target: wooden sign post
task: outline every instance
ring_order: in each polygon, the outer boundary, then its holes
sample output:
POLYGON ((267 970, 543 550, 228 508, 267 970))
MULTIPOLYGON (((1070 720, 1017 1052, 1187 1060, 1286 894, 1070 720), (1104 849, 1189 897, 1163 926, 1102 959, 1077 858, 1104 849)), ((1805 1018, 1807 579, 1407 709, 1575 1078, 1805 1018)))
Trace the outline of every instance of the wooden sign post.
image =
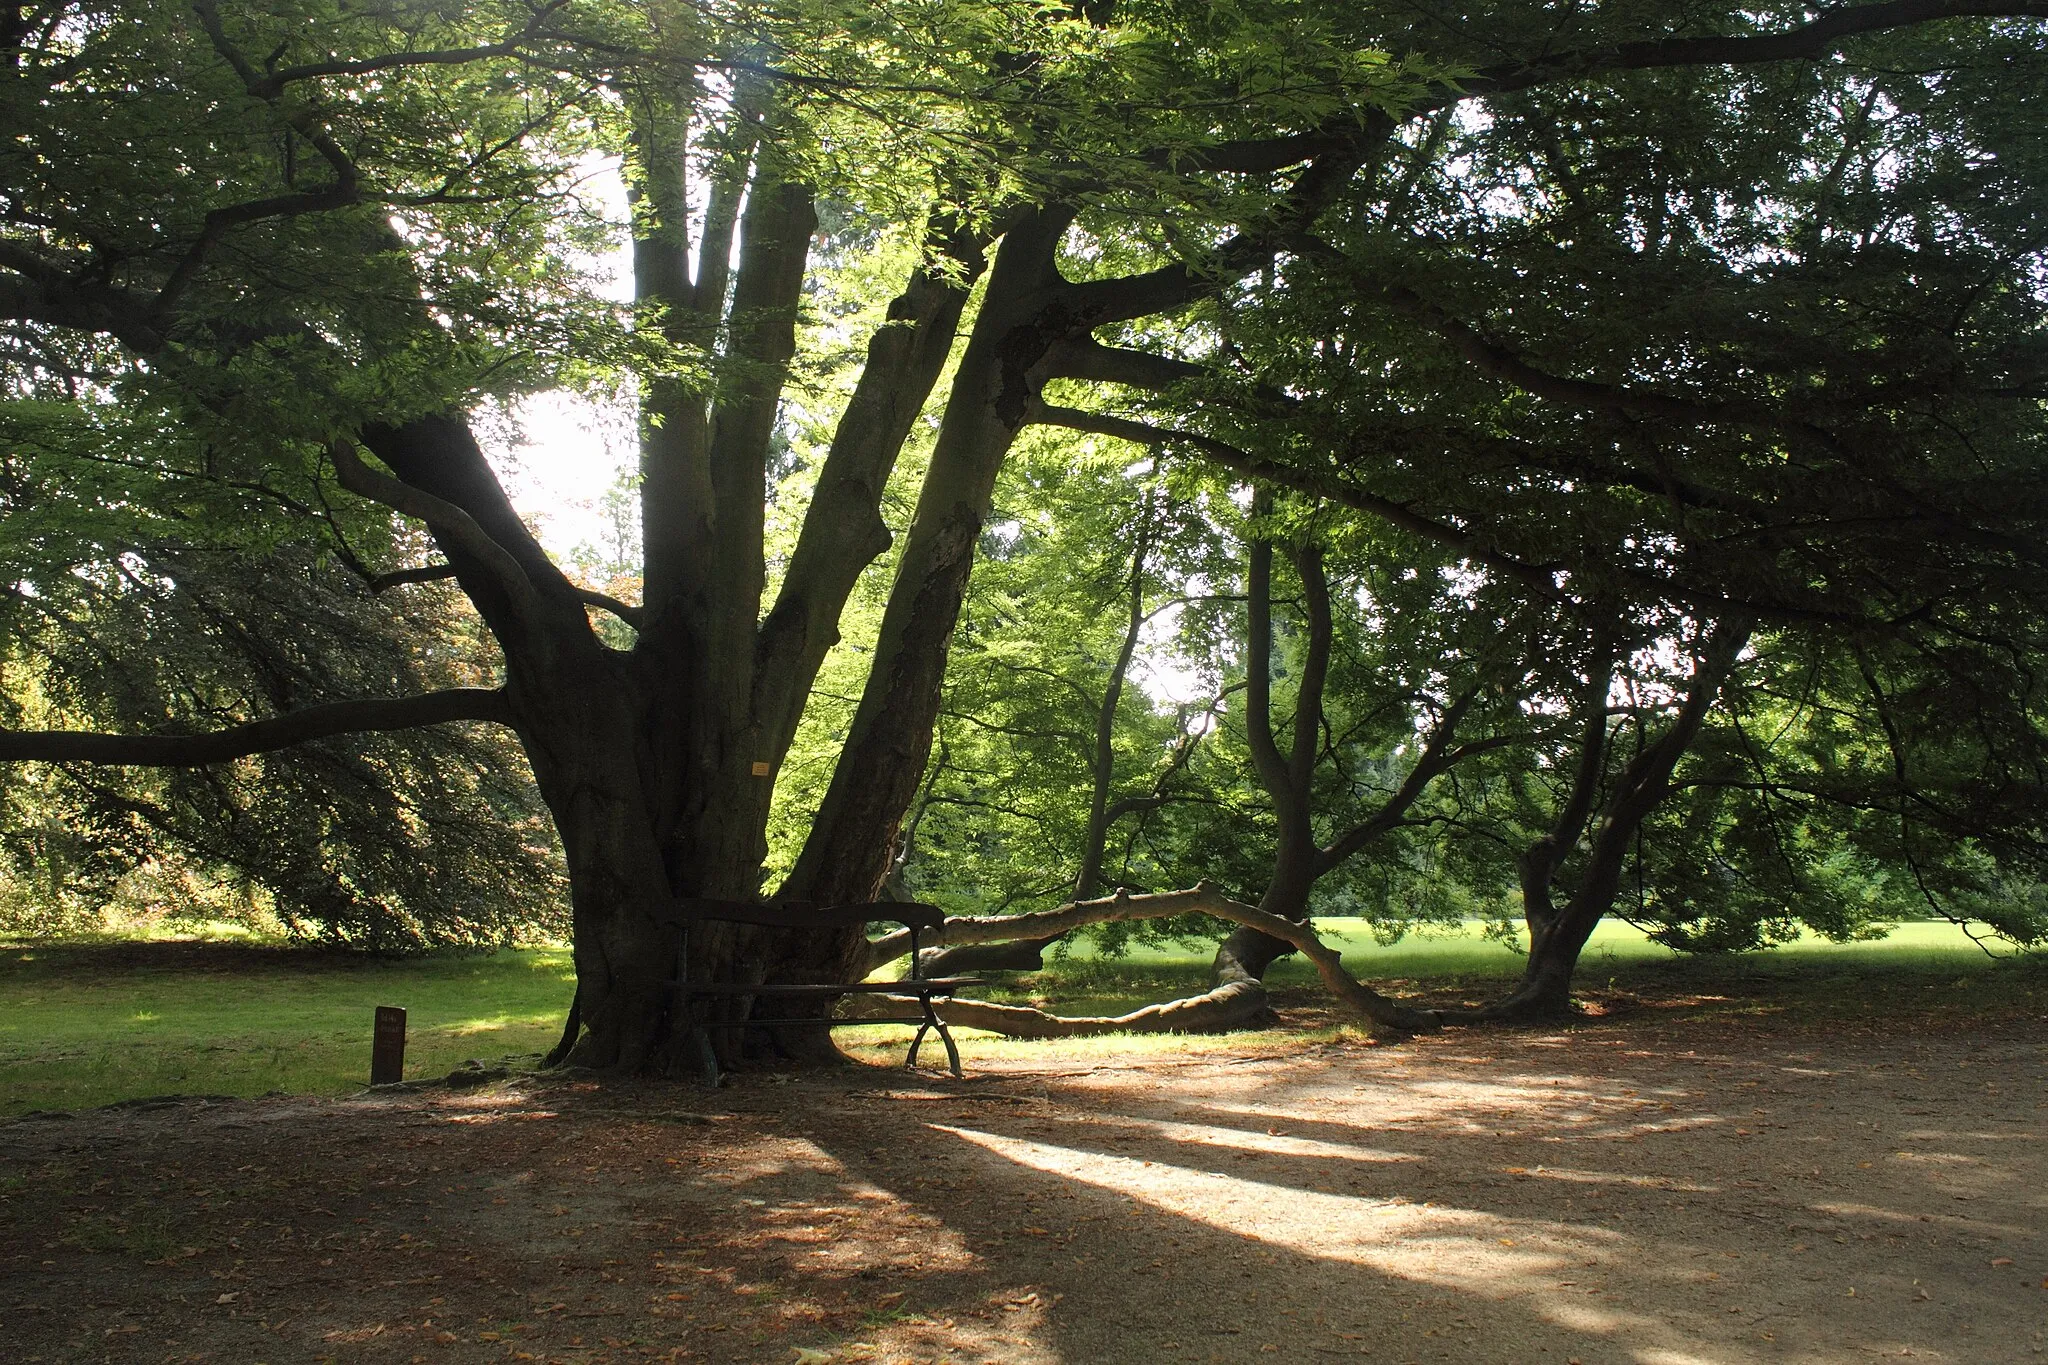
POLYGON ((406 1026, 406 1010, 400 1007, 378 1006, 375 1011, 370 1082, 372 1086, 394 1084, 403 1079, 406 1026))

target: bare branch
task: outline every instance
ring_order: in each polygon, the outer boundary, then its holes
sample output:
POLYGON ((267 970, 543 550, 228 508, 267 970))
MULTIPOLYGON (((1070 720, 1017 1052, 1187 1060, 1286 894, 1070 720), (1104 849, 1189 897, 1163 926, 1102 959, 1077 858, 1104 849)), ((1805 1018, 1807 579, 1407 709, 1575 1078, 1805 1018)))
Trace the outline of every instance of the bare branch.
POLYGON ((456 571, 452 566, 445 564, 433 564, 415 568, 399 570, 373 576, 366 585, 373 594, 380 593, 392 587, 451 579, 455 577, 456 571))
POLYGON ((1399 528, 1455 549, 1473 560, 1522 582, 1547 598, 1558 595, 1556 575, 1563 565, 1533 564, 1489 548, 1471 531, 1429 519, 1399 502, 1373 494, 1331 474, 1266 459, 1207 435, 1178 429, 1161 428, 1130 419, 1041 403, 1032 410, 1032 421, 1116 437, 1151 446, 1180 445, 1204 455, 1224 467, 1254 479, 1324 497, 1378 517, 1399 528))

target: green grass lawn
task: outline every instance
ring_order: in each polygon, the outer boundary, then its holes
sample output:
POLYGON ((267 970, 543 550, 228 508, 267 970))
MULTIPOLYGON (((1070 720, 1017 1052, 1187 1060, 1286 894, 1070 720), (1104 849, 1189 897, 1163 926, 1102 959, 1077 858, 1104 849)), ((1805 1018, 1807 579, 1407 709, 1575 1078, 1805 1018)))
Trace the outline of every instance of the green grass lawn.
MULTIPOLYGON (((1839 944, 1815 937, 1767 951, 1714 957, 1688 957, 1651 942, 1630 924, 1609 922, 1599 926, 1582 955, 1577 980, 1587 986, 1665 981, 1675 973, 1694 977, 1831 978, 1903 973, 1917 977, 1967 977, 1999 966, 1958 927, 1944 922, 1901 924, 1886 939, 1839 944)), ((1525 959, 1517 950, 1482 936, 1475 922, 1459 930, 1409 934, 1391 946, 1378 945, 1364 921, 1326 917, 1315 922, 1320 935, 1342 951, 1343 964, 1355 976, 1396 994, 1413 989, 1469 988, 1487 996, 1519 976, 1525 959)), ((1083 944, 1039 976, 1018 978, 1002 999, 1051 998, 1067 1014, 1119 1014, 1148 1001, 1199 987, 1206 982, 1210 954, 1206 947, 1134 946, 1121 957, 1102 957, 1083 944)), ((1266 978, 1275 988, 1320 988, 1313 968, 1296 955, 1276 961, 1266 978)))
POLYGON ((224 943, 151 943, 0 947, 0 1114, 79 1107, 156 1094, 346 1093, 367 1083, 372 1010, 383 1003, 408 1009, 407 1078, 443 1075, 466 1060, 542 1053, 555 1042, 573 987, 566 950, 529 950, 381 962, 328 953, 224 943))
MULTIPOLYGON (((566 951, 545 948, 389 961, 242 943, 114 943, 0 946, 0 1115, 82 1107, 159 1094, 347 1093, 366 1084, 372 1008, 391 1003, 409 1009, 408 1078, 441 1076, 466 1060, 534 1056, 553 1044, 573 988, 566 951)), ((2015 1004, 2048 998, 2042 962, 1996 963, 1952 925, 1916 922, 1879 941, 1836 945, 1815 939, 1762 953, 1688 959, 1652 944, 1627 925, 1603 925, 1587 949, 1578 978, 1587 990, 1696 987, 1739 998, 1749 987, 1820 1003, 1868 1000, 1873 984, 1924 999, 2015 1004)), ((996 998, 1040 1003, 1069 1014, 1113 1014, 1203 988, 1209 955, 1207 945, 1137 947, 1122 957, 1100 957, 1084 945, 1040 974, 1010 979, 987 993, 996 998)), ((1394 992, 1466 990, 1483 999, 1519 973, 1521 957, 1475 931, 1411 935, 1383 948, 1358 920, 1319 920, 1353 973, 1394 992)), ((1217 1039, 1097 1039, 1048 1044, 973 1039, 969 1056, 1030 1055, 1033 1049, 1100 1053, 1132 1050, 1243 1051, 1266 1043, 1238 1034, 1217 1039)), ((895 1029, 844 1030, 843 1041, 874 1060, 901 1058, 895 1029)), ((1316 992, 1312 969, 1291 957, 1276 964, 1268 978, 1281 991, 1316 992)))

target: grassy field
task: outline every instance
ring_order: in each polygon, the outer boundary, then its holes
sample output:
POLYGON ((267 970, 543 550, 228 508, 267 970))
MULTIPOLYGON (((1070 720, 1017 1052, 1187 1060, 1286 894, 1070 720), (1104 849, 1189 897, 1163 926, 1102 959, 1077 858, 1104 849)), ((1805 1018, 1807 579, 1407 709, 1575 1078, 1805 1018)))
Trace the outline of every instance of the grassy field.
MULTIPOLYGON (((1631 925, 1609 922, 1599 927, 1583 953, 1577 980, 1585 986, 1659 979, 1675 972, 1807 977, 1897 971, 1918 975, 1969 975, 1997 965, 1957 927, 1946 922, 1901 924, 1886 939, 1840 945, 1815 938, 1768 951, 1715 958, 1689 958, 1653 943, 1631 925)), ((1315 922, 1325 940, 1341 948, 1345 965, 1354 975, 1397 994, 1409 989, 1471 988, 1485 994, 1520 975, 1525 958, 1516 950, 1481 936, 1475 923, 1458 932, 1411 933, 1391 946, 1380 946, 1362 921, 1330 918, 1315 922)), ((1157 990, 1181 991, 1205 984, 1209 961, 1207 948, 1135 946, 1122 957, 1099 958, 1084 944, 1039 978, 1025 978, 1001 998, 1054 998, 1063 1013, 1118 1013, 1157 997, 1157 990)), ((1318 988, 1313 967, 1292 955, 1273 964, 1266 980, 1276 988, 1318 988)))
MULTIPOLYGON (((572 990, 567 952, 548 948, 382 962, 304 950, 225 942, 0 946, 0 1115, 94 1105, 159 1094, 346 1093, 365 1084, 372 1007, 392 1003, 409 1009, 408 1077, 440 1076, 469 1059, 531 1058, 553 1044, 572 990)), ((1948 924, 1907 924, 1885 940, 1839 945, 1818 941, 1722 958, 1680 958, 1625 925, 1604 925, 1587 949, 1578 978, 1587 991, 1708 987, 1725 995, 1798 993, 1819 1001, 1868 998, 1873 985, 1958 1002, 2045 998, 2043 963, 1999 964, 1948 924)), ((1068 1014, 1114 1014, 1200 988, 1206 978, 1206 948, 1136 948, 1123 957, 1103 958, 1082 947, 1043 973, 1006 982, 993 998, 1040 1003, 1068 1014)), ((1518 954, 1473 932, 1411 936, 1384 948, 1357 921, 1322 920, 1318 928, 1341 945, 1352 973, 1397 993, 1465 990, 1482 999, 1521 970, 1518 954)), ((1024 1055, 1051 1047, 1086 1054, 1130 1049, 1129 1039, 1098 1039, 1052 1045, 981 1038, 970 1039, 969 1056, 1024 1055)), ((1242 1051, 1282 1043, 1285 1035, 1149 1040, 1147 1048, 1242 1051)), ((894 1029, 843 1032, 859 1054, 880 1060, 901 1053, 894 1029)), ((1269 975, 1276 989, 1314 992, 1313 972, 1297 959, 1282 959, 1269 975)))
POLYGON ((165 1093, 256 1095, 271 1091, 339 1093, 361 1088, 367 1078, 372 1010, 383 1003, 408 1009, 407 1077, 442 1075, 467 1060, 542 1053, 555 1042, 573 987, 566 950, 530 950, 379 962, 329 953, 224 943, 144 944, 17 946, 0 949, 0 1114, 78 1107, 165 1093))

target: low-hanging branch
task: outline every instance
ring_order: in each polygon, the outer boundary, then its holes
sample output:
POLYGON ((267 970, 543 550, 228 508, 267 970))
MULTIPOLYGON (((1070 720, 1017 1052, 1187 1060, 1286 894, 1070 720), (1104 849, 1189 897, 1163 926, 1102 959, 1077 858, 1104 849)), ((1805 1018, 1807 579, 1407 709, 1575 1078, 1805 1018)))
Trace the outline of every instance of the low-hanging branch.
MULTIPOLYGON (((361 577, 366 589, 373 594, 380 594, 394 587, 451 580, 457 577, 458 570, 450 564, 438 563, 381 573, 372 571, 344 547, 344 562, 361 577)), ((599 590, 578 586, 573 589, 577 598, 587 606, 606 611, 636 630, 640 628, 642 617, 641 609, 599 590)))
MULTIPOLYGON (((1339 953, 1324 943, 1310 925, 1289 920, 1234 900, 1205 881, 1188 890, 1134 896, 1123 892, 1108 898, 1070 903, 1052 910, 1021 915, 949 918, 941 930, 930 936, 936 947, 1050 938, 1093 924, 1159 918, 1188 913, 1205 913, 1266 933, 1289 944, 1312 963, 1324 984, 1341 1003, 1379 1029, 1406 1032, 1432 1031, 1440 1024, 1437 1013, 1408 1008, 1357 981, 1343 968, 1339 953)), ((909 952, 909 931, 900 931, 877 940, 870 948, 870 970, 909 952)), ((1117 1021, 1066 1021, 1088 1031, 1112 1031, 1097 1026, 1108 1023, 1123 1027, 1141 1027, 1133 1015, 1117 1021)), ((961 1001, 981 1012, 1016 1009, 961 1001)), ((1260 987, 1258 982, 1225 982, 1218 991, 1241 986, 1260 987)), ((1165 1013, 1171 1006, 1158 1006, 1140 1014, 1165 1013)), ((970 1023, 964 1012, 958 1021, 970 1023)))
POLYGON ((82 731, 0 731, 0 761, 81 762, 113 766, 184 767, 223 762, 349 733, 394 731, 460 721, 482 721, 510 725, 511 715, 502 690, 458 687, 405 698, 349 700, 313 706, 213 732, 177 735, 123 735, 82 731))
MULTIPOLYGON (((1544 597, 1557 598, 1562 594, 1559 576, 1570 567, 1565 561, 1529 561, 1496 549, 1478 530, 1433 520, 1404 503, 1368 491, 1329 468, 1320 469, 1267 459, 1200 432, 1157 426, 1131 418, 1037 401, 1028 412, 1032 422, 1118 438, 1153 447, 1179 446, 1247 478, 1325 498, 1376 517, 1393 526, 1455 550, 1476 563, 1495 570, 1544 597)), ((1753 613, 1776 620, 1867 628, 1891 623, 1873 618, 1785 600, 1738 600, 1705 586, 1663 578, 1639 568, 1609 562, 1601 571, 1635 583, 1653 595, 1677 598, 1713 615, 1753 613)))

